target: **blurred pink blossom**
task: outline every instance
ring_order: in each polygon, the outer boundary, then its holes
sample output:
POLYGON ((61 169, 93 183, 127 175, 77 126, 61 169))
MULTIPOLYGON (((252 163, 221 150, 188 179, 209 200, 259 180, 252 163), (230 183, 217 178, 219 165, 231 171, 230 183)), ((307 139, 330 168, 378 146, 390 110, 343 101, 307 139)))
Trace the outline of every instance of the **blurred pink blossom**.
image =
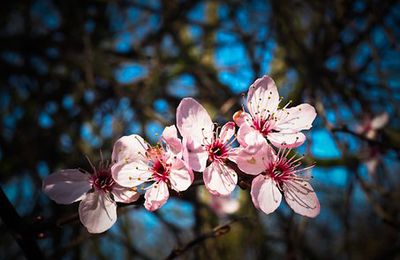
POLYGON ((369 115, 365 116, 365 117, 361 124, 357 125, 356 128, 356 132, 363 135, 368 138, 372 140, 376 138, 377 132, 377 131, 381 129, 388 123, 389 119, 389 115, 385 112, 382 113, 372 118, 369 115))
MULTIPOLYGON (((356 126, 355 132, 366 137, 371 140, 375 140, 377 137, 378 131, 384 128, 387 124, 389 120, 389 114, 384 112, 372 118, 370 115, 366 115, 361 123, 356 126)), ((372 175, 374 175, 379 164, 381 160, 381 153, 379 148, 373 145, 368 149, 366 158, 364 161, 366 165, 368 172, 372 175)))
POLYGON ((230 195, 226 196, 219 196, 211 195, 210 207, 211 207, 218 216, 223 216, 234 213, 239 209, 240 205, 239 200, 230 195))

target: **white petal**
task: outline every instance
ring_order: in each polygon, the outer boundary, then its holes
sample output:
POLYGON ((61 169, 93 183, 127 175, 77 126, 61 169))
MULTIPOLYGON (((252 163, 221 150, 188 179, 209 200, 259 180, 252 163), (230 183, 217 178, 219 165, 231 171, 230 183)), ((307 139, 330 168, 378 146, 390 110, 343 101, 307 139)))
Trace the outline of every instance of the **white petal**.
POLYGON ((271 113, 275 112, 279 104, 279 94, 276 87, 275 83, 271 78, 267 76, 263 76, 262 78, 258 78, 250 87, 248 93, 247 102, 248 102, 247 106, 250 113, 253 117, 260 113, 264 114, 267 110, 271 113))
POLYGON ((169 148, 174 154, 179 155, 182 151, 182 146, 181 141, 178 137, 177 130, 174 124, 165 128, 162 134, 162 138, 163 140, 169 148))
POLYGON ((203 179, 206 187, 212 195, 228 195, 235 189, 237 182, 238 178, 236 172, 232 169, 221 163, 215 161, 208 166, 205 170, 203 174, 203 179))
POLYGON ((111 168, 113 179, 120 185, 124 187, 134 187, 139 185, 149 180, 152 176, 152 172, 149 166, 145 162, 141 161, 135 161, 130 163, 126 164, 122 162, 120 163, 114 164, 111 168))
POLYGON ((167 184, 162 181, 161 181, 157 183, 154 183, 152 187, 148 190, 146 191, 145 196, 145 203, 144 205, 146 209, 150 211, 154 211, 158 209, 165 204, 169 197, 169 192, 167 184))
POLYGON ((275 155, 273 150, 268 144, 264 144, 257 152, 253 153, 249 153, 247 149, 242 149, 239 153, 237 157, 237 165, 239 169, 245 173, 252 175, 259 174, 264 171, 269 164, 271 162, 275 159, 275 155))
POLYGON ((183 140, 183 156, 184 160, 188 163, 189 167, 196 171, 202 172, 205 169, 208 157, 208 153, 203 146, 192 141, 190 137, 184 137, 183 140))
POLYGON ((285 147, 292 148, 297 147, 301 145, 305 142, 306 138, 304 134, 300 132, 296 133, 295 133, 294 133, 274 132, 276 133, 270 133, 267 135, 267 139, 276 147, 280 148, 281 147, 285 147))
POLYGON ((136 190, 135 188, 128 188, 120 186, 117 184, 116 184, 113 186, 112 193, 116 202, 126 203, 130 203, 136 201, 140 196, 140 195, 136 190))
POLYGON ((231 140, 235 133, 235 123, 233 122, 227 122, 222 128, 220 133, 219 135, 219 139, 224 143, 226 143, 231 140))
POLYGON ((239 155, 237 159, 237 165, 240 170, 247 174, 254 175, 255 175, 259 174, 265 170, 265 166, 264 162, 261 157, 260 157, 255 154, 249 154, 244 151, 242 151, 239 155))
POLYGON ((237 164, 238 157, 239 153, 244 149, 241 147, 234 147, 236 148, 231 148, 228 154, 228 160, 229 160, 237 164))
POLYGON ((320 205, 317 197, 313 189, 310 184, 306 181, 297 181, 294 180, 285 182, 283 187, 285 199, 289 206, 297 213, 304 216, 310 217, 314 217, 318 215, 320 211, 320 205))
POLYGON ((108 198, 106 193, 100 192, 95 192, 91 193, 88 193, 84 199, 80 202, 79 209, 79 216, 82 223, 87 229, 91 233, 101 233, 109 229, 116 222, 117 218, 117 213, 116 211, 117 207, 115 202, 108 198))
POLYGON ((253 203, 257 208, 261 209, 264 213, 269 214, 273 212, 277 209, 281 202, 282 196, 279 190, 272 179, 264 175, 260 175, 253 179, 252 184, 251 191, 251 195, 253 203))
POLYGON ((236 123, 238 127, 240 127, 244 124, 252 125, 252 120, 251 115, 241 110, 238 111, 234 113, 236 114, 233 115, 233 119, 235 123, 236 123))
POLYGON ((385 112, 381 114, 372 119, 371 124, 371 128, 375 129, 377 130, 382 128, 388 123, 389 119, 389 115, 385 112))
POLYGON ((208 142, 210 142, 213 135, 214 126, 212 121, 210 117, 207 112, 202 105, 192 98, 184 98, 180 103, 177 109, 176 117, 177 125, 182 137, 189 137, 196 142, 202 144, 207 141, 206 138, 208 139, 208 142))
POLYGON ((308 104, 302 104, 295 107, 284 109, 279 111, 276 116, 277 117, 277 121, 274 127, 275 130, 280 131, 284 130, 288 132, 291 131, 293 134, 302 130, 307 130, 311 128, 313 122, 317 115, 314 107, 308 104))
POLYGON ((134 135, 124 136, 117 140, 114 146, 112 154, 112 160, 115 164, 117 162, 124 161, 126 164, 135 160, 142 160, 146 153, 148 145, 144 139, 140 135, 132 134, 134 135))
POLYGON ((238 132, 237 139, 239 143, 242 147, 248 148, 249 152, 251 149, 253 153, 257 152, 260 148, 262 146, 267 143, 264 137, 261 133, 250 126, 246 124, 244 124, 239 128, 238 132))
POLYGON ((179 192, 179 191, 183 191, 187 189, 192 183, 194 178, 192 171, 188 168, 187 167, 183 161, 179 159, 176 159, 173 163, 169 174, 170 182, 173 189, 179 192))
POLYGON ((68 169, 64 170, 61 170, 52 174, 45 178, 43 182, 43 191, 53 200, 60 204, 69 204, 80 200, 84 197, 86 192, 87 192, 91 189, 90 178, 89 174, 85 174, 76 169, 68 169))

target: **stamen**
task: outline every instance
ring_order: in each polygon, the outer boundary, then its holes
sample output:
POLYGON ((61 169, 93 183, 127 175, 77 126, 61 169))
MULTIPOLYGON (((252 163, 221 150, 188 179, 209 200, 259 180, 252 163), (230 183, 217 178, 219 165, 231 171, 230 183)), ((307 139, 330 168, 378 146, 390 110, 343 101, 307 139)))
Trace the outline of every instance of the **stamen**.
POLYGON ((229 172, 229 170, 227 170, 226 165, 225 167, 222 163, 218 163, 216 164, 219 169, 220 173, 222 173, 221 177, 225 177, 225 181, 226 179, 229 183, 228 182, 228 187, 230 187, 232 185, 236 185, 235 180, 234 180, 229 172))
POLYGON ((147 146, 147 147, 144 146, 140 139, 136 136, 135 137, 136 141, 137 140, 144 150, 146 150, 150 148, 152 146, 149 144, 144 140, 143 140, 147 146))
POLYGON ((205 134, 205 128, 200 129, 202 130, 203 140, 203 144, 208 145, 210 145, 212 143, 212 139, 210 143, 208 140, 208 138, 205 134))
POLYGON ((290 101, 281 109, 283 110, 287 108, 293 101, 292 100, 288 100, 290 101))
POLYGON ((93 164, 92 163, 90 159, 86 154, 85 156, 91 167, 93 171, 93 173, 96 173, 97 171, 93 164))
POLYGON ((316 207, 316 205, 313 206, 308 203, 309 202, 304 200, 300 197, 299 197, 297 193, 299 193, 305 195, 309 194, 309 193, 313 192, 313 191, 303 186, 299 186, 303 188, 302 189, 306 190, 306 192, 302 192, 299 188, 292 184, 292 183, 289 182, 285 184, 286 188, 285 195, 289 195, 293 198, 288 198, 293 201, 294 201, 300 205, 301 206, 307 209, 315 209, 316 207), (296 191, 292 190, 293 187, 296 191))

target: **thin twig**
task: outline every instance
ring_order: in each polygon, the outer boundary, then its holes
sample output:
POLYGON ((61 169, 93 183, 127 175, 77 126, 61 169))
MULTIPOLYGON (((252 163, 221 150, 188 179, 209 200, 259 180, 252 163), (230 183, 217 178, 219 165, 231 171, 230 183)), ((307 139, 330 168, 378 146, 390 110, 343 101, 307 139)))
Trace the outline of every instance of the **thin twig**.
POLYGON ((224 235, 228 233, 231 229, 231 225, 236 222, 245 220, 248 218, 244 217, 246 218, 237 218, 230 221, 225 224, 215 227, 212 231, 205 233, 199 235, 199 236, 192 240, 184 246, 180 248, 174 249, 166 259, 174 259, 179 256, 181 255, 196 245, 201 243, 210 238, 216 238, 224 235))

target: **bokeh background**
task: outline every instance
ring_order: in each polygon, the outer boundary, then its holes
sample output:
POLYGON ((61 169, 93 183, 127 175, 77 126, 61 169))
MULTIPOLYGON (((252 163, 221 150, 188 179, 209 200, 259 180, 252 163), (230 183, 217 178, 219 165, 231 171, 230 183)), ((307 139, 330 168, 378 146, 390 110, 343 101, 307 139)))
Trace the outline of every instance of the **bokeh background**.
MULTIPOLYGON (((21 0, 2 2, 0 13, 0 186, 21 217, 17 227, 0 222, 0 259, 19 259, 25 256, 13 237, 25 238, 33 248, 36 243, 47 257, 61 259, 160 259, 234 218, 226 234, 200 241, 180 255, 181 259, 203 258, 214 259, 390 259, 400 258, 400 153, 400 5, 398 1, 348 1, 326 1, 274 0, 269 1, 133 0, 107 1, 21 0), (248 190, 237 189, 232 198, 239 204, 221 213, 200 185, 170 199, 164 207, 155 213, 147 212, 141 205, 121 208, 117 224, 105 234, 89 235, 76 218, 77 204, 65 206, 55 204, 41 192, 42 179, 57 169, 78 167, 91 170, 85 156, 98 163, 101 150, 104 157, 109 159, 113 142, 121 136, 136 133, 155 143, 164 126, 174 124, 176 108, 182 97, 193 96, 206 107, 215 121, 222 123, 230 120, 234 112, 241 108, 242 96, 254 80, 265 74, 272 76, 286 102, 292 100, 294 105, 304 102, 313 103, 319 114, 305 144, 298 149, 299 154, 305 153, 304 164, 315 163, 313 184, 321 203, 321 213, 316 219, 307 219, 293 213, 284 202, 272 215, 262 214, 253 207, 248 190)), ((6 210, 2 203, 1 210, 4 215, 6 210)))

